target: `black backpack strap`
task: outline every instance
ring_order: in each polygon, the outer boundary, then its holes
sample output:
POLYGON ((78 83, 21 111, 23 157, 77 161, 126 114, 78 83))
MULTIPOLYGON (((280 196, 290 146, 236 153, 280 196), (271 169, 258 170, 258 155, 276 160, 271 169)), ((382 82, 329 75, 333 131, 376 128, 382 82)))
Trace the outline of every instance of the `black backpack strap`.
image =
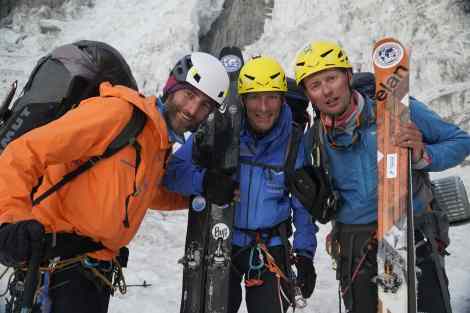
POLYGON ((323 136, 323 131, 320 118, 316 116, 313 126, 313 148, 311 152, 312 164, 317 168, 319 168, 324 171, 327 177, 331 187, 334 189, 334 185, 329 171, 330 169, 329 161, 327 153, 326 153, 324 137, 323 136))
POLYGON ((130 223, 129 225, 128 210, 128 205, 131 197, 134 196, 138 195, 139 191, 136 184, 137 176, 138 169, 141 162, 141 145, 136 141, 138 140, 133 140, 131 143, 134 148, 136 151, 135 173, 135 178, 133 186, 133 191, 131 194, 127 195, 125 202, 125 217, 123 221, 124 226, 129 229, 130 223))
POLYGON ((305 124, 300 124, 293 122, 291 136, 289 141, 286 160, 285 164, 286 182, 286 186, 289 187, 289 181, 294 174, 295 170, 295 165, 300 144, 305 124))
POLYGON ((94 241, 93 239, 73 233, 50 233, 45 235, 45 240, 44 253, 43 260, 49 260, 59 256, 64 259, 73 257, 79 255, 97 251, 99 250, 106 249, 102 243, 94 241))
POLYGON ((246 164, 254 166, 273 170, 276 172, 280 172, 284 170, 284 166, 282 165, 275 165, 267 164, 250 160, 240 160, 241 165, 242 164, 246 164))
POLYGON ((240 163, 273 170, 277 172, 285 171, 286 175, 292 174, 294 172, 296 159, 301 138, 303 134, 303 129, 302 125, 297 123, 293 122, 292 132, 289 138, 288 144, 286 149, 286 153, 285 160, 283 165, 277 165, 267 164, 250 160, 246 160, 240 159, 240 163))
MULTIPOLYGON (((140 161, 140 146, 136 139, 144 127, 146 122, 146 118, 145 113, 135 107, 134 107, 132 116, 128 123, 117 137, 112 142, 101 156, 96 156, 92 157, 73 171, 67 174, 49 189, 32 201, 33 206, 38 204, 53 193, 60 189, 66 184, 75 178, 95 165, 99 160, 110 157, 129 144, 133 145, 136 150, 136 172, 140 161)), ((134 181, 134 194, 136 187, 134 181)), ((127 204, 126 206, 126 218, 127 216, 127 204)))

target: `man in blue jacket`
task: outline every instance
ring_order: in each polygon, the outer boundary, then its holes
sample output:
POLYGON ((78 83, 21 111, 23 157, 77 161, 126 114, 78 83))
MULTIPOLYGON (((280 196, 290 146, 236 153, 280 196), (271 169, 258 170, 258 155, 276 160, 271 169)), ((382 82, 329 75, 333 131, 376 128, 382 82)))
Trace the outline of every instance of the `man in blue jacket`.
MULTIPOLYGON (((240 168, 235 178, 196 166, 192 160, 192 139, 188 140, 171 158, 167 170, 164 183, 168 189, 187 195, 203 195, 210 198, 215 203, 229 203, 233 198, 235 185, 233 179, 239 184, 239 201, 236 202, 232 254, 232 270, 230 280, 230 293, 229 312, 238 312, 242 299, 241 281, 244 277, 246 289, 246 301, 248 312, 284 312, 292 301, 292 291, 289 283, 279 278, 265 266, 255 266, 263 263, 268 253, 274 257, 276 264, 285 274, 290 271, 287 238, 292 230, 292 222, 295 227, 293 246, 296 256, 296 263, 299 284, 304 298, 310 297, 315 286, 316 275, 313 262, 316 245, 315 233, 318 230, 307 210, 294 198, 290 196, 285 186, 286 173, 284 167, 293 120, 291 111, 285 100, 287 85, 284 71, 277 61, 269 57, 262 56, 254 58, 245 64, 240 73, 238 87, 245 113, 240 134, 240 168), (267 251, 260 248, 263 243, 268 247, 267 251)), ((296 169, 305 163, 303 142, 301 142, 295 164, 296 169)))
MULTIPOLYGON (((377 155, 376 126, 373 100, 351 88, 352 68, 345 51, 335 43, 324 41, 318 41, 310 44, 297 55, 295 70, 296 81, 304 90, 314 107, 320 115, 322 147, 326 156, 333 186, 339 193, 341 200, 332 234, 336 258, 338 262, 337 277, 340 281, 343 300, 348 312, 361 313, 377 313, 377 287, 373 281, 377 274, 376 249, 373 238, 377 225, 377 155)), ((449 299, 444 266, 435 267, 432 260, 430 243, 424 235, 429 230, 421 226, 419 222, 433 214, 433 232, 441 246, 436 254, 445 255, 445 248, 449 242, 445 225, 445 215, 431 210, 431 205, 433 200, 428 173, 432 171, 441 171, 455 166, 464 160, 470 153, 470 136, 454 125, 444 121, 422 103, 410 97, 411 123, 403 124, 394 143, 400 146, 412 149, 413 178, 413 201, 415 212, 417 251, 417 266, 422 270, 418 278, 418 312, 446 312, 443 302, 449 299), (436 271, 442 271, 445 280, 441 289, 436 271)), ((313 145, 307 138, 306 146, 313 145)))

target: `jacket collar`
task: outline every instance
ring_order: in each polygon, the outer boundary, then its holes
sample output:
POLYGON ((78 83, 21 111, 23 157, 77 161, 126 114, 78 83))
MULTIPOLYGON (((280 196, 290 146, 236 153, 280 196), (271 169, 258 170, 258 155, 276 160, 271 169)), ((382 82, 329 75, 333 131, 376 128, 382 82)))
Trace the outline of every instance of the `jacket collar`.
MULTIPOLYGON (((165 119, 164 118, 168 133, 170 143, 175 143, 175 142, 182 145, 185 143, 185 139, 184 135, 180 135, 175 132, 165 119)), ((156 98, 156 105, 158 110, 163 117, 166 110, 166 106, 163 101, 161 97, 156 98)))
POLYGON ((281 107, 281 111, 278 118, 273 127, 266 135, 258 139, 255 136, 250 130, 246 116, 246 112, 245 114, 242 123, 241 140, 246 143, 253 144, 262 144, 262 145, 270 143, 275 140, 279 140, 285 137, 290 136, 291 130, 292 118, 292 114, 289 107, 287 103, 284 103, 281 107))
POLYGON ((160 140, 159 144, 161 145, 162 149, 167 149, 171 147, 169 139, 167 126, 163 116, 156 107, 156 97, 154 96, 146 97, 139 93, 139 92, 124 86, 116 85, 118 86, 113 86, 108 82, 104 82, 100 84, 100 96, 109 97, 114 97, 122 99, 130 103, 138 108, 145 113, 148 118, 153 123, 160 140))

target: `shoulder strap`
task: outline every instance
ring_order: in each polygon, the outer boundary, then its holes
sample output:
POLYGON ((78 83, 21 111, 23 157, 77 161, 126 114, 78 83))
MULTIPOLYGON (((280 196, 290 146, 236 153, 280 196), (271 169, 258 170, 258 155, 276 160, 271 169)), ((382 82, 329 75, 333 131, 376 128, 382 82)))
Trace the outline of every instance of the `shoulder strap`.
POLYGON ((95 165, 99 160, 107 158, 113 155, 123 148, 130 144, 134 146, 137 154, 136 159, 136 171, 140 162, 140 146, 137 142, 136 139, 144 127, 146 122, 146 114, 134 106, 132 116, 128 123, 121 132, 111 143, 102 155, 92 157, 73 171, 65 175, 63 178, 42 194, 32 201, 33 205, 34 206, 38 204, 53 193, 62 188, 66 184, 95 165))
POLYGON ((270 169, 277 172, 280 172, 284 170, 284 166, 278 165, 265 164, 265 163, 248 160, 240 160, 240 163, 243 164, 247 164, 252 166, 259 167, 266 169, 270 169))
POLYGON ((328 175, 329 173, 329 163, 328 156, 325 149, 325 143, 323 135, 324 133, 321 122, 320 117, 315 121, 314 130, 314 140, 312 154, 313 159, 314 157, 315 166, 323 168, 328 175))
POLYGON ((291 137, 289 143, 285 165, 285 170, 287 177, 292 176, 295 170, 295 165, 299 148, 300 143, 303 133, 303 129, 302 124, 293 123, 291 137))
POLYGON ((303 129, 302 124, 300 124, 293 122, 292 131, 291 135, 290 135, 286 150, 286 154, 285 161, 283 165, 274 165, 248 160, 240 160, 240 163, 273 170, 278 172, 283 171, 288 175, 292 174, 295 169, 295 164, 299 146, 301 138, 303 134, 303 129))

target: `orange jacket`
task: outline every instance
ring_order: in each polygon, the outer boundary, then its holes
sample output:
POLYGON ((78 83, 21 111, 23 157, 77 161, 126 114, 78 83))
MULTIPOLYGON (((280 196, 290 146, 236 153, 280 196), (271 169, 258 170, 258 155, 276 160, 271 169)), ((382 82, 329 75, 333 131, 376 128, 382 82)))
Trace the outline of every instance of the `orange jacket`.
POLYGON ((134 236, 148 208, 163 210, 183 209, 188 207, 188 199, 165 190, 161 183, 167 157, 171 150, 165 121, 157 109, 155 97, 145 98, 134 91, 122 86, 112 86, 108 83, 101 83, 99 96, 82 101, 78 107, 68 112, 62 117, 42 127, 36 128, 10 143, 0 156, 0 223, 10 223, 34 218, 43 224, 47 232, 68 232, 90 237, 104 245, 106 249, 91 254, 100 259, 111 259, 120 247, 127 245, 134 236), (43 181, 35 195, 40 195, 68 173, 93 156, 101 155, 130 120, 133 109, 132 104, 138 107, 147 114, 147 123, 137 139, 141 146, 141 161, 136 177, 134 165, 136 158, 135 149, 131 146, 125 147, 112 157, 102 160, 33 208, 30 197, 31 191, 42 175, 43 181), (126 197, 133 192, 135 181, 139 194, 130 197, 128 208, 129 228, 124 227, 126 197))

